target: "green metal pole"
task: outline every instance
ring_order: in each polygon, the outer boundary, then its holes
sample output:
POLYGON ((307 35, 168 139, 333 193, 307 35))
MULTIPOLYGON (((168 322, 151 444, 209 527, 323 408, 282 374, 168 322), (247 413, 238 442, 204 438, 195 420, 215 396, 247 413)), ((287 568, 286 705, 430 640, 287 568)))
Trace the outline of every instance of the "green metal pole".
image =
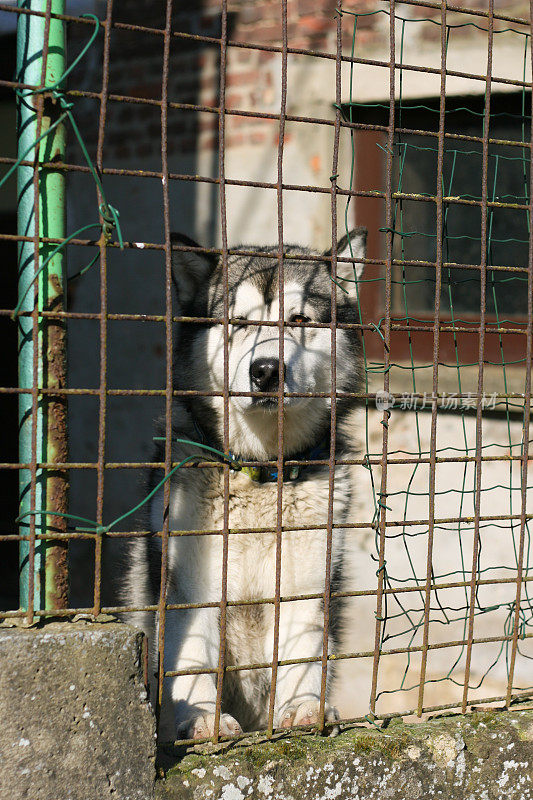
MULTIPOLYGON (((32 488, 32 469, 20 470, 20 513, 42 509, 65 513, 67 509, 67 477, 60 469, 35 467, 39 463, 58 463, 67 461, 66 416, 66 399, 53 397, 37 392, 37 409, 31 393, 20 393, 19 398, 19 462, 34 465, 35 480, 32 488)), ((64 321, 51 320, 38 313, 44 310, 61 311, 64 307, 64 254, 61 250, 49 263, 36 282, 38 287, 38 301, 31 286, 20 310, 36 314, 19 317, 19 387, 33 390, 45 388, 61 388, 65 386, 66 342, 64 321), (34 333, 34 325, 37 330, 37 347, 34 333)), ((65 160, 65 126, 59 123, 25 159, 34 161, 34 166, 19 166, 18 171, 18 233, 24 237, 65 238, 65 179, 62 171, 40 167, 41 163, 65 160), (33 179, 38 169, 38 183, 33 179)), ((64 531, 66 521, 56 516, 37 516, 24 517, 20 524, 20 533, 31 537, 32 541, 20 541, 20 603, 32 620, 34 610, 54 610, 67 605, 67 543, 53 538, 53 533, 64 531), (33 532, 52 537, 33 540, 33 532)), ((17 32, 17 77, 20 82, 38 88, 43 86, 43 63, 45 59, 44 85, 54 85, 65 71, 65 23, 52 17, 47 28, 45 17, 20 13, 17 32)), ((56 100, 46 93, 35 94, 23 89, 18 106, 18 151, 20 156, 58 120, 61 110, 56 100)), ((27 291, 37 270, 54 246, 43 244, 35 238, 19 245, 19 299, 27 291)), ((19 0, 18 6, 31 11, 46 12, 48 4, 52 14, 65 14, 65 0, 19 0)))

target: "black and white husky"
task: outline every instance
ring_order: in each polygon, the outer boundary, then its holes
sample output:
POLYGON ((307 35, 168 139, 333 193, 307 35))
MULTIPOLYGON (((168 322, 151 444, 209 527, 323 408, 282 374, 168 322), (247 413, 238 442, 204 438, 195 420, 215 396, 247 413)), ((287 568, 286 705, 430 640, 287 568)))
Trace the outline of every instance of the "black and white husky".
MULTIPOLYGON (((322 669, 319 658, 323 651, 326 538, 330 476, 327 464, 283 468, 282 525, 292 529, 281 533, 281 598, 318 594, 318 599, 284 599, 280 605, 278 662, 314 658, 311 662, 279 666, 275 689, 274 726, 310 725, 318 721, 322 669)), ((208 604, 212 607, 166 611, 164 671, 194 670, 196 674, 166 678, 167 711, 172 709, 174 730, 166 732, 188 739, 213 736, 220 643, 219 610, 223 579, 222 534, 171 536, 168 553, 168 604, 208 604)), ((243 462, 277 461, 278 453, 278 400, 270 395, 279 389, 279 326, 245 325, 244 321, 279 321, 278 259, 260 255, 277 252, 274 248, 260 248, 256 256, 230 255, 228 277, 230 323, 227 366, 230 392, 267 393, 271 396, 230 396, 228 412, 230 452, 243 462)), ((284 321, 295 324, 283 328, 284 393, 325 393, 324 398, 285 397, 283 405, 283 455, 285 460, 324 460, 330 457, 332 327, 305 327, 306 323, 331 323, 331 256, 288 245, 284 262, 284 321), (323 255, 323 260, 298 260, 298 254, 323 255)), ((229 474, 229 548, 227 566, 227 599, 229 603, 275 597, 276 582, 277 473, 275 467, 249 466, 229 474)), ((224 387, 224 335, 221 323, 185 322, 179 325, 174 361, 175 389, 221 392, 224 387)), ((224 497, 222 468, 179 469, 170 480, 170 531, 223 530, 224 497)), ((188 317, 223 318, 224 280, 219 257, 174 251, 173 272, 180 315, 188 317)), ((227 735, 267 727, 271 673, 270 668, 228 671, 224 676, 220 733, 227 735)), ((273 657, 275 605, 271 603, 227 606, 225 665, 269 663, 273 657)), ((223 451, 223 397, 193 396, 191 400, 176 399, 173 408, 173 438, 200 442, 223 451)), ((133 541, 125 590, 126 601, 137 606, 157 604, 161 566, 161 537, 133 541)), ((340 392, 359 392, 361 383, 360 339, 356 328, 336 328, 336 390, 340 392)), ((337 277, 350 293, 337 289, 337 321, 341 323, 359 322, 353 281, 361 275, 362 263, 337 262, 337 277)), ((347 423, 356 401, 345 397, 336 403, 336 459, 354 458, 356 451, 352 427, 347 423)), ((352 471, 342 464, 334 469, 333 522, 346 522, 352 491, 352 471)), ((336 590, 343 584, 344 529, 333 528, 330 584, 336 590)), ((357 228, 339 242, 337 256, 364 258, 366 231, 357 228)), ((155 654, 157 625, 152 612, 139 612, 128 619, 145 630, 155 654)), ((334 652, 342 620, 340 603, 332 600, 329 618, 329 652, 334 652)), ((150 530, 163 530, 163 491, 153 497, 150 509, 150 530)), ((205 457, 205 450, 174 442, 172 458, 175 463, 192 454, 205 457)), ((326 694, 326 720, 334 720, 337 715, 326 694)), ((174 235, 174 244, 196 245, 187 237, 174 235)), ((152 485, 162 478, 155 474, 152 485)))

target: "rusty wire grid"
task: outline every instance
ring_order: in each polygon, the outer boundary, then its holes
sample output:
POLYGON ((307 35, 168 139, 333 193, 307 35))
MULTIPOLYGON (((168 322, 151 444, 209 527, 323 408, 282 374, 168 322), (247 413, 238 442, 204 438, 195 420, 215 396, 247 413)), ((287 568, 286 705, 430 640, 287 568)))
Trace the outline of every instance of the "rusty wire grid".
MULTIPOLYGON (((45 510, 56 520, 43 535, 36 528, 37 509, 16 527, 0 531, 0 546, 28 541, 31 582, 36 549, 41 541, 92 543, 92 602, 77 605, 66 599, 52 610, 55 617, 150 612, 158 616, 156 707, 160 709, 165 678, 188 674, 213 674, 217 689, 215 731, 221 715, 224 674, 236 671, 271 669, 268 734, 274 733, 274 704, 278 667, 315 661, 321 664, 320 731, 332 726, 325 718, 326 682, 332 661, 356 666, 350 680, 363 683, 368 709, 363 713, 343 715, 346 722, 361 722, 497 703, 508 707, 533 696, 533 682, 524 680, 533 651, 530 545, 531 488, 528 484, 533 324, 533 241, 531 233, 531 20, 498 12, 490 0, 485 10, 416 0, 390 0, 371 11, 340 3, 332 12, 335 47, 330 51, 290 46, 287 0, 279 0, 279 45, 232 40, 227 1, 220 2, 220 35, 204 36, 175 27, 176 0, 165 0, 163 27, 117 21, 113 0, 108 0, 100 31, 101 89, 71 87, 63 92, 70 103, 98 103, 93 122, 94 163, 100 179, 160 181, 162 202, 152 210, 162 221, 162 241, 137 241, 125 226, 122 256, 116 252, 120 242, 104 234, 106 198, 97 182, 95 203, 102 233, 96 240, 71 234, 65 245, 81 264, 98 253, 99 303, 80 310, 36 308, 32 313, 35 352, 41 320, 74 326, 86 321, 99 329, 91 343, 98 360, 97 386, 38 385, 35 363, 33 389, 1 385, 0 397, 9 401, 30 393, 34 417, 41 399, 94 398, 98 405, 96 458, 76 459, 76 451, 53 463, 39 462, 34 425, 31 462, 0 455, 2 474, 29 469, 33 500, 40 470, 96 475, 94 512, 89 520, 78 516, 75 506, 45 510), (172 460, 173 398, 222 397, 224 455, 230 452, 229 403, 230 397, 274 397, 278 403, 277 459, 241 464, 277 468, 276 526, 230 528, 230 460, 181 463, 172 460), (269 326, 278 331, 280 369, 283 374, 285 328, 329 328, 331 339, 331 393, 284 392, 282 376, 277 392, 237 392, 230 389, 228 347, 231 326, 269 326), (278 265, 279 319, 270 323, 230 317, 227 261, 232 254, 255 255, 253 247, 230 247, 227 187, 276 195, 277 248, 261 255, 278 265), (284 202, 288 192, 331 198, 331 323, 287 322, 284 318, 284 265, 293 258, 312 264, 320 255, 286 253, 284 202), (151 536, 161 540, 160 590, 158 603, 140 608, 102 600, 107 542, 151 536), (218 602, 168 603, 168 542, 182 536, 222 537, 222 583, 218 602), (164 460, 111 460, 106 456, 110 430, 108 407, 113 398, 159 398, 164 408, 164 460), (110 386, 108 358, 111 325, 142 322, 160 326, 164 357, 164 386, 110 386), (175 390, 173 328, 182 322, 223 327, 224 378, 222 391, 175 390), (164 671, 165 616, 189 608, 219 608, 218 663, 212 668, 164 671), (222 469, 224 502, 222 529, 171 530, 169 477, 177 469, 222 469), (106 126, 111 108, 137 106, 159 113, 160 168, 149 170, 108 166, 105 157, 106 126), (178 317, 173 310, 172 253, 219 255, 225 288, 222 317, 178 317), (163 260, 164 314, 113 312, 108 307, 108 258, 112 254, 125 282, 128 268, 120 265, 130 251, 152 253, 163 260), (269 121, 277 125, 277 180, 250 180, 226 176, 226 122, 234 118, 269 121), (280 60, 279 112, 230 108, 226 102, 228 54, 244 50, 265 52, 280 60), (163 53, 160 98, 110 92, 114 34, 120 31, 159 39, 163 53), (124 523, 141 503, 105 523, 105 483, 115 470, 162 471, 163 529, 155 532, 124 523), (229 538, 261 532, 275 534, 275 588, 270 597, 229 599, 227 587, 229 538), (284 460, 284 403, 288 397, 331 397, 331 434, 328 458, 284 460), (217 122, 217 175, 172 172, 169 165, 169 112, 215 115, 217 122), (207 185, 218 191, 219 246, 198 247, 174 243, 170 187, 177 184, 207 185), (282 532, 323 529, 326 543, 324 592, 285 597, 281 592, 282 532), (327 522, 298 528, 282 524, 283 466, 310 464, 330 467, 327 522), (174 102, 168 89, 172 46, 182 42, 218 48, 218 95, 214 104, 174 102), (225 648, 227 608, 274 606, 273 658, 246 664, 226 664, 225 648), (285 130, 289 123, 327 131, 333 143, 330 186, 296 184, 285 179, 285 130), (323 599, 323 652, 311 658, 279 659, 279 629, 282 604, 305 599, 323 599), (296 55, 333 63, 335 76, 330 87, 330 118, 288 113, 288 63, 296 55), (367 201, 380 202, 380 247, 363 258, 336 257, 342 200, 347 231, 367 201), (363 339, 366 384, 360 393, 337 392, 336 338, 340 330, 356 328, 363 339), (332 540, 336 528, 352 531, 368 570, 361 580, 352 579, 340 590, 331 590, 332 540), (362 512, 345 523, 334 523, 335 466, 359 467, 367 482, 362 512), (371 634, 336 652, 329 652, 330 602, 337 598, 366 605, 355 606, 371 634), (486 61, 473 72, 448 68, 448 51, 453 30, 473 19, 486 45, 486 61), (448 79, 464 79, 483 89, 479 129, 452 130, 448 79), (358 397, 362 413, 360 457, 342 460, 336 456, 336 400, 358 397), (427 21, 438 31, 440 67, 404 62, 405 30, 427 21), (357 324, 337 321, 337 266, 345 262, 365 265, 364 277, 355 282, 359 315, 357 324), (524 74, 512 78, 493 73, 494 40, 509 27, 524 46, 524 74), (356 69, 363 66, 388 71, 389 102, 358 103, 356 69), (359 55, 359 24, 376 14, 388 35, 388 60, 359 55), (402 95, 405 74, 437 75, 441 87, 433 105, 415 105, 402 95), (370 187, 358 181, 358 156, 365 135, 379 136, 382 172, 370 187), (497 88, 517 95, 520 113, 491 111, 497 88), (499 193, 498 180, 516 168, 523 171, 522 194, 499 193), (412 159, 432 158, 432 185, 420 186, 412 159), (513 216, 513 236, 499 240, 495 233, 499 212, 513 216), (501 126, 497 137, 490 134, 504 114, 521 119, 516 139, 501 126), (461 180, 468 156, 481 191, 474 195, 461 180), (457 687, 440 702, 427 701, 428 686, 457 687), (476 237, 466 237, 459 214, 477 214, 476 237), (504 376, 487 403, 487 367, 504 376), (351 152, 351 175, 342 175, 339 152, 344 145, 351 152), (481 618, 492 619, 493 635, 475 633, 481 618), (509 311, 503 292, 508 285, 519 299, 509 311), (464 381, 465 367, 476 372, 473 385, 464 381), (474 296, 475 307, 466 310, 465 290, 474 296), (501 561, 486 560, 490 542, 501 561), (463 437, 442 445, 442 435, 463 437), (486 420, 495 420, 487 442, 486 420), (507 483, 493 485, 508 469, 507 483), (453 371, 456 385, 442 378, 453 371), (401 425, 408 433, 398 444, 401 425), (444 651, 446 662, 432 660, 444 651), (365 664, 366 679, 356 670, 365 664)), ((39 168, 83 177, 92 171, 77 149, 67 160, 43 163, 0 153, 4 174, 17 163, 34 168, 35 217, 39 216, 39 168)), ((0 13, 62 18, 82 40, 96 27, 94 19, 50 14, 50 1, 43 13, 0 2, 0 13)), ((61 240, 1 231, 1 243, 33 242, 37 262, 42 245, 62 245, 61 240)), ((0 611, 6 623, 50 616, 31 604, 0 611)), ((1 76, 3 91, 30 91, 38 88, 1 76)), ((15 303, 0 310, 0 317, 15 327, 21 314, 15 303)))

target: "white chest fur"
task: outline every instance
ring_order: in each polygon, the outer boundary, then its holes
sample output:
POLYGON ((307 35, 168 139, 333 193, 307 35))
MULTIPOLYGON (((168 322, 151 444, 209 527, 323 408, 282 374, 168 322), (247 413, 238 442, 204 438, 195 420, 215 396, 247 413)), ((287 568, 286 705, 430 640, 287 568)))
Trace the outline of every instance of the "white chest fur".
MULTIPOLYGON (((275 596, 277 567, 279 567, 281 595, 290 595, 323 592, 326 567, 330 494, 328 471, 324 470, 303 480, 283 482, 282 492, 280 548, 276 531, 278 527, 278 488, 276 483, 258 483, 241 473, 230 473, 228 511, 228 529, 227 589, 229 600, 242 600, 275 596)), ((170 549, 170 568, 184 598, 192 602, 216 601, 220 599, 223 576, 224 487, 222 472, 209 470, 210 476, 204 472, 201 481, 173 487, 171 503, 171 528, 196 529, 221 532, 204 535, 172 537, 170 549)), ((338 467, 335 472, 333 500, 333 520, 338 523, 346 518, 350 497, 349 473, 345 467, 338 467)), ((333 568, 340 561, 343 548, 343 529, 334 529, 331 538, 331 556, 333 568)))

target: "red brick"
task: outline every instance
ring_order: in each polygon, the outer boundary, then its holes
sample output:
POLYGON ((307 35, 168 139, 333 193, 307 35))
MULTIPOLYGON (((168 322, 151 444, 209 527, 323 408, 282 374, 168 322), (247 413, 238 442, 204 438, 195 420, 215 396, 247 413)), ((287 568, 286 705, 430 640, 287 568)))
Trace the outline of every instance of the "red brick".
POLYGON ((211 131, 215 131, 218 127, 218 115, 213 115, 210 119, 205 118, 201 119, 198 128, 200 132, 211 131))
POLYGON ((326 0, 320 3, 315 0, 298 0, 297 7, 299 15, 312 14, 316 14, 320 12, 326 15, 333 17, 335 10, 335 0, 326 0))
POLYGON ((218 87, 218 76, 213 74, 207 76, 203 75, 200 81, 200 87, 203 89, 213 89, 216 84, 218 87))
POLYGON ((236 53, 237 61, 240 63, 249 63, 252 58, 252 51, 245 49, 238 49, 236 53))
POLYGON ((242 127, 250 124, 250 118, 246 117, 242 117, 236 116, 231 118, 231 123, 233 128, 242 127))
POLYGON ((357 22, 357 30, 364 29, 370 30, 376 28, 379 20, 380 15, 369 15, 367 16, 359 16, 357 22))
MULTIPOLYGON (((291 133, 285 133, 284 138, 284 145, 288 144, 294 139, 294 135, 291 133)), ((274 146, 278 147, 279 145, 279 130, 274 136, 272 141, 274 146)))
POLYGON ((212 150, 218 147, 218 141, 217 137, 208 136, 210 137, 202 137, 200 140, 200 149, 205 150, 212 150))
POLYGON ((279 54, 271 52, 265 51, 259 53, 259 64, 261 65, 275 58, 280 58, 279 54))
POLYGON ((245 72, 228 73, 226 82, 228 86, 256 85, 258 81, 262 80, 263 75, 261 71, 257 69, 249 70, 245 72))
POLYGON ((252 5, 250 4, 242 9, 239 13, 238 24, 247 24, 261 21, 262 17, 262 9, 256 4, 252 5))
POLYGON ((227 93, 226 96, 226 106, 233 109, 242 108, 243 100, 243 95, 236 93, 227 93))
POLYGON ((300 17, 298 29, 301 32, 311 34, 322 33, 327 32, 334 27, 333 20, 330 20, 313 16, 300 17))
POLYGON ((242 30, 237 30, 233 38, 237 41, 253 43, 259 43, 278 44, 281 38, 281 27, 280 23, 275 25, 258 25, 242 30))
POLYGON ((267 133, 264 131, 257 131, 252 133, 251 133, 249 138, 252 144, 261 144, 267 141, 267 133))
POLYGON ((234 134, 229 136, 226 136, 225 143, 226 148, 229 148, 243 145, 245 141, 245 136, 242 134, 234 134))

